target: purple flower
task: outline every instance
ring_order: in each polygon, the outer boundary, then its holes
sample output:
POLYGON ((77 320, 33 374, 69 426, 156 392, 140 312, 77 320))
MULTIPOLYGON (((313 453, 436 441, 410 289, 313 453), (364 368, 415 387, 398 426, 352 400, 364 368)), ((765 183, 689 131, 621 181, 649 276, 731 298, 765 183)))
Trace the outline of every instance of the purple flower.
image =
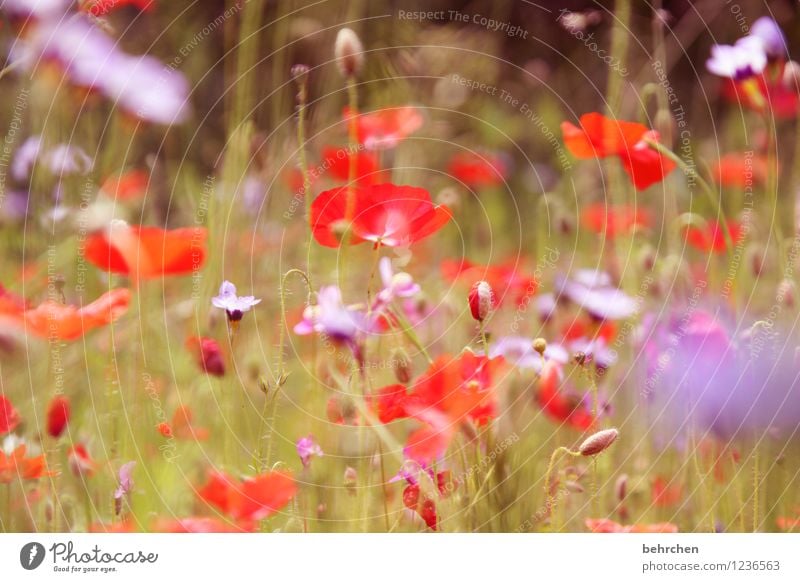
POLYGON ((334 341, 347 343, 354 342, 359 334, 371 330, 367 317, 356 308, 345 306, 343 302, 340 289, 335 286, 323 286, 319 291, 317 305, 305 307, 302 321, 295 326, 294 331, 299 335, 307 335, 313 332, 323 334, 334 341))
POLYGON ((378 313, 389 305, 395 298, 406 299, 413 297, 419 293, 421 289, 419 285, 415 283, 411 275, 404 272, 394 273, 392 266, 391 259, 387 257, 383 257, 380 261, 379 266, 383 287, 378 293, 372 307, 373 313, 378 313))
MULTIPOLYGON (((492 343, 489 352, 490 358, 502 356, 510 363, 520 368, 531 369, 540 372, 543 365, 542 356, 533 349, 533 342, 529 338, 518 336, 505 336, 492 343)), ((555 344, 548 344, 543 356, 545 360, 554 360, 563 364, 567 363, 569 357, 567 352, 562 346, 555 344)))
POLYGON ((3 0, 0 7, 13 18, 26 18, 42 19, 56 17, 62 15, 72 0, 3 0))
POLYGON ((785 36, 775 20, 766 16, 757 19, 753 24, 750 30, 750 35, 761 40, 768 57, 772 59, 776 59, 785 57, 787 50, 787 46, 785 36))
POLYGON ((119 485, 115 491, 114 496, 115 499, 120 499, 125 496, 130 494, 134 486, 134 482, 132 478, 132 472, 136 465, 136 461, 131 461, 121 466, 119 473, 119 485))
POLYGON ((309 436, 301 438, 296 442, 296 449, 299 456, 304 467, 307 468, 310 466, 312 456, 323 457, 323 452, 320 446, 314 441, 312 436, 310 434, 309 436))
POLYGON ((225 310, 230 321, 237 322, 241 320, 245 312, 249 311, 251 308, 261 302, 261 299, 255 299, 254 296, 237 296, 236 286, 232 283, 226 280, 220 287, 218 296, 212 298, 212 304, 216 307, 225 310))
POLYGON ((711 58, 707 60, 706 67, 712 73, 722 77, 730 78, 737 82, 762 73, 767 63, 767 56, 764 43, 759 37, 747 36, 737 41, 735 45, 713 45, 711 51, 711 58))
POLYGON ((571 280, 560 278, 558 285, 561 295, 567 298, 596 317, 603 319, 615 320, 629 318, 639 310, 636 301, 619 289, 612 286, 610 278, 606 273, 590 270, 578 270, 571 280))
POLYGON ((93 169, 93 161, 80 147, 64 143, 56 145, 48 149, 43 149, 41 136, 34 136, 27 139, 18 149, 15 154, 11 169, 12 176, 17 180, 23 181, 28 178, 34 165, 38 162, 45 166, 53 175, 62 176, 74 174, 85 175, 93 169))

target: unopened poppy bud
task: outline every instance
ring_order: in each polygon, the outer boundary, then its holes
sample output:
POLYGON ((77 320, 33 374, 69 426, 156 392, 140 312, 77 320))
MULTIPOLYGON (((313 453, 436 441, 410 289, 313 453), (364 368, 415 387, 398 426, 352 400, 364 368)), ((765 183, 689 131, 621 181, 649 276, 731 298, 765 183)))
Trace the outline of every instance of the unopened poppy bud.
POLYGON ((342 28, 337 35, 334 48, 334 53, 337 60, 337 65, 342 75, 347 78, 357 76, 363 68, 364 61, 363 46, 359 38, 353 30, 348 28, 342 28))
POLYGON ((490 315, 493 305, 493 291, 490 285, 485 281, 479 281, 474 284, 469 293, 468 300, 472 316, 477 322, 482 322, 490 315))
POLYGON ((796 303, 796 287, 793 281, 789 279, 784 279, 778 284, 777 297, 778 301, 789 308, 793 308, 796 303))
POLYGON ((800 65, 795 61, 791 60, 786 63, 783 71, 782 82, 785 87, 790 90, 795 91, 800 87, 800 65))
POLYGON ((612 428, 597 432, 586 439, 579 447, 579 453, 583 456, 593 456, 598 454, 607 449, 618 437, 618 429, 612 428))
POLYGON ((543 356, 547 348, 547 341, 543 338, 536 338, 532 344, 533 349, 538 353, 543 356))
POLYGON ((626 498, 627 492, 628 474, 623 474, 616 480, 615 487, 615 494, 618 501, 622 502, 626 498))
POLYGON ((655 265, 655 253, 652 247, 646 244, 639 252, 638 256, 640 268, 646 272, 652 271, 655 265))
POLYGON ((401 348, 395 351, 392 358, 395 363, 394 369, 395 373, 395 376, 400 383, 407 384, 413 376, 412 363, 411 359, 407 352, 401 348))
POLYGON ((47 413, 47 431, 50 436, 54 438, 59 438, 67 426, 70 418, 70 402, 65 396, 61 395, 53 398, 49 405, 47 413))
POLYGON ((356 470, 352 467, 347 466, 345 470, 343 479, 344 485, 351 495, 355 495, 355 490, 357 483, 357 474, 356 470))

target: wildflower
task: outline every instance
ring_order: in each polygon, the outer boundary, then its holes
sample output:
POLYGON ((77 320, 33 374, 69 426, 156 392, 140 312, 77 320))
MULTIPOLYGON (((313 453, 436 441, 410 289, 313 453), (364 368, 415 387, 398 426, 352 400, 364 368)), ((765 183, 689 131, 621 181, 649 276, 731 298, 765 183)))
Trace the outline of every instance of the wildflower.
POLYGON ((74 340, 81 337, 90 330, 105 326, 115 321, 126 312, 130 301, 131 295, 129 289, 115 289, 104 294, 94 301, 80 308, 72 305, 66 305, 53 300, 46 301, 37 307, 18 314, 17 319, 23 330, 43 339, 56 338, 63 340, 74 340))
POLYGON ((536 394, 536 401, 545 413, 553 419, 579 430, 589 430, 594 424, 595 420, 592 414, 590 402, 585 396, 575 394, 568 388, 561 388, 562 377, 561 366, 555 359, 546 362, 540 375, 538 387, 536 394))
POLYGON ((654 478, 651 485, 652 489, 652 504, 656 507, 675 507, 682 501, 683 494, 682 486, 678 483, 673 483, 663 476, 659 475, 654 478))
POLYGON ((97 464, 91 457, 88 450, 84 444, 79 443, 72 446, 67 452, 67 459, 70 470, 77 477, 92 477, 97 469, 97 464))
POLYGON ((159 432, 167 438, 175 438, 183 440, 202 441, 207 439, 210 431, 206 428, 198 427, 193 424, 193 413, 191 408, 185 404, 177 407, 174 413, 170 424, 162 423, 159 426, 159 432))
POLYGON ((480 265, 466 259, 442 261, 440 267, 442 275, 449 281, 461 281, 471 286, 480 281, 486 281, 493 289, 496 306, 500 306, 506 299, 510 299, 518 306, 524 306, 536 292, 538 288, 538 282, 531 276, 525 275, 521 271, 518 259, 510 259, 496 265, 480 265))
POLYGON ((586 519, 585 523, 587 528, 594 533, 678 533, 678 527, 671 523, 665 522, 650 524, 636 524, 625 526, 609 519, 586 519))
POLYGON ((609 206, 603 203, 596 203, 583 208, 581 212, 581 223, 591 232, 602 235, 609 239, 613 239, 620 235, 629 235, 636 229, 650 227, 651 219, 649 212, 645 209, 634 206, 626 205, 609 206))
POLYGON ((409 509, 417 513, 431 530, 437 531, 438 521, 434 500, 424 496, 420 504, 420 496, 421 494, 419 485, 413 484, 406 487, 403 492, 403 503, 409 509))
POLYGON ((750 78, 763 72, 767 64, 767 57, 762 39, 754 36, 747 36, 740 39, 733 45, 713 45, 711 51, 711 56, 706 63, 706 67, 711 73, 738 81, 750 78))
POLYGON ((255 531, 255 522, 246 520, 237 522, 232 524, 220 519, 212 517, 186 517, 174 519, 162 518, 157 519, 152 525, 151 529, 156 532, 165 533, 238 533, 251 532, 255 531))
POLYGON ((479 322, 483 322, 488 317, 495 305, 494 293, 490 285, 485 281, 479 281, 474 284, 470 291, 468 298, 468 302, 473 319, 479 322))
POLYGON ((350 466, 347 466, 344 472, 343 477, 343 483, 345 487, 351 494, 355 494, 355 489, 357 485, 358 479, 358 475, 356 469, 350 466))
POLYGON ((379 302, 383 304, 388 304, 395 298, 407 298, 412 297, 419 293, 421 288, 408 273, 404 272, 394 273, 392 266, 392 260, 388 257, 383 257, 379 263, 379 270, 383 287, 377 296, 379 302))
MULTIPOLYGON (((728 242, 725 235, 725 230, 723 225, 715 220, 710 220, 702 227, 694 225, 687 226, 685 234, 686 242, 691 246, 699 250, 704 252, 717 254, 724 253, 728 247, 728 242)), ((731 242, 735 245, 741 240, 745 233, 738 221, 730 220, 726 221, 731 242)))
POLYGON ((769 170, 768 160, 764 156, 756 155, 746 155, 730 153, 722 156, 712 169, 712 175, 718 184, 728 187, 737 187, 742 189, 751 188, 757 185, 762 185, 766 183, 769 170))
POLYGON ((621 290, 612 286, 610 277, 604 272, 585 269, 576 271, 570 279, 560 277, 556 283, 561 295, 598 318, 615 320, 629 318, 639 310, 636 301, 621 290))
MULTIPOLYGON (((491 358, 502 356, 508 362, 519 368, 532 369, 538 372, 542 370, 544 357, 545 361, 552 359, 564 365, 568 360, 568 353, 561 345, 533 342, 528 338, 520 336, 504 336, 492 342, 489 353, 491 358)), ((542 338, 537 338, 543 342, 542 338)))
POLYGON ((61 16, 66 10, 71 2, 71 0, 5 0, 2 4, 1 8, 12 18, 23 19, 48 19, 61 16))
POLYGON ((28 179, 35 164, 40 163, 54 176, 61 177, 75 174, 84 175, 93 170, 93 161, 80 147, 64 143, 45 149, 43 145, 41 136, 34 136, 28 138, 18 149, 15 153, 11 168, 12 177, 20 182, 28 179))
POLYGON ((604 158, 614 156, 619 157, 623 167, 637 190, 643 190, 654 184, 662 181, 676 166, 675 162, 666 157, 651 147, 648 141, 657 142, 659 138, 658 133, 639 123, 613 120, 598 113, 588 113, 580 117, 580 128, 565 120, 561 125, 565 146, 578 159, 604 158))
POLYGON ((349 28, 341 28, 337 35, 334 48, 334 55, 337 60, 337 65, 342 75, 346 78, 351 78, 357 76, 363 68, 364 62, 364 48, 359 38, 353 30, 349 28))
POLYGON ((198 366, 204 373, 218 377, 223 377, 225 374, 225 361, 220 347, 217 341, 212 338, 197 336, 193 336, 186 339, 186 347, 194 356, 198 366))
POLYGON ((15 430, 21 421, 18 413, 9 399, 3 395, 0 394, 0 437, 15 430))
POLYGON ((131 226, 121 220, 113 220, 106 229, 94 233, 88 236, 83 251, 85 257, 89 262, 106 271, 130 276, 136 279, 152 279, 170 275, 183 275, 195 272, 202 268, 206 255, 206 244, 207 232, 205 228, 198 227, 164 230, 157 227, 131 226))
POLYGON ((358 142, 364 146, 367 150, 392 149, 398 146, 400 142, 421 128, 424 122, 423 116, 415 106, 398 106, 365 113, 351 111, 348 107, 344 111, 344 119, 349 122, 354 116, 358 142))
POLYGON ((122 202, 141 199, 145 196, 150 179, 149 174, 143 170, 134 169, 120 174, 108 177, 101 186, 100 193, 113 200, 122 202))
MULTIPOLYGON (((379 184, 354 188, 355 210, 352 218, 350 244, 357 244, 367 241, 390 247, 403 246, 415 243, 441 229, 452 218, 448 207, 434 205, 427 190, 409 186, 398 186, 391 184, 379 184)), ((350 187, 338 187, 321 193, 313 202, 311 208, 311 225, 315 239, 321 245, 334 248, 340 246, 343 232, 338 232, 336 228, 346 220, 347 202, 350 187)))
POLYGON ((67 426, 70 418, 70 413, 71 409, 69 400, 66 396, 58 395, 53 398, 48 406, 47 415, 47 433, 53 438, 59 438, 67 426))
POLYGON ((7 438, 0 449, 0 484, 8 484, 20 480, 34 480, 53 475, 47 469, 44 455, 32 457, 26 457, 27 447, 24 443, 16 445, 16 440, 10 440, 7 438))
POLYGON ((236 286, 232 283, 226 280, 221 284, 218 295, 212 299, 213 306, 222 309, 226 311, 227 317, 230 322, 238 322, 242 319, 243 315, 256 305, 261 302, 261 299, 257 299, 253 296, 238 296, 236 286))
POLYGON ((329 174, 338 180, 350 182, 350 168, 351 160, 355 158, 355 171, 354 182, 363 185, 370 185, 379 181, 380 171, 377 155, 371 152, 351 152, 347 149, 327 147, 323 149, 323 164, 328 168, 329 174))
POLYGON ((767 16, 762 16, 753 23, 750 29, 750 36, 754 37, 760 40, 768 58, 772 60, 785 58, 787 50, 787 45, 785 36, 775 20, 767 16))
POLYGON ((448 173, 471 189, 477 189, 495 186, 503 183, 508 172, 508 163, 501 157, 486 153, 462 152, 455 155, 448 164, 447 169, 448 173))
POLYGON ((617 429, 613 428, 597 432, 583 441, 578 450, 581 455, 586 456, 594 456, 609 448, 617 438, 619 433, 617 429))
POLYGON ((321 334, 335 342, 354 347, 360 335, 371 330, 371 325, 365 315, 361 313, 360 308, 345 306, 343 302, 340 289, 335 286, 322 286, 318 294, 316 305, 305 307, 302 321, 293 328, 298 335, 307 335, 313 332, 321 334))
POLYGON ((211 472, 207 481, 197 492, 200 498, 235 520, 256 521, 268 517, 286 505, 297 494, 297 485, 290 474, 282 471, 274 471, 247 478, 239 481, 221 472, 211 472))
POLYGON ((323 456, 323 452, 320 446, 314 441, 312 436, 311 435, 298 439, 296 449, 299 456, 304 467, 307 468, 310 466, 312 456, 323 456))
POLYGON ((122 500, 129 496, 133 489, 134 483, 132 476, 133 471, 136 465, 136 461, 131 461, 122 465, 119 470, 118 476, 119 484, 114 493, 115 505, 115 512, 118 516, 121 512, 122 500))

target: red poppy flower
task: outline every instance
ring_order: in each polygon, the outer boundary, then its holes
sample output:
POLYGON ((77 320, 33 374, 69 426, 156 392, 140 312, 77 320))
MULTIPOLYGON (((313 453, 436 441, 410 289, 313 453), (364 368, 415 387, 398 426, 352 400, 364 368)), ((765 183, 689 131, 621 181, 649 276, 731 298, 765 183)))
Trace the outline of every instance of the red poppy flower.
MULTIPOLYGON (((445 206, 435 205, 427 191, 421 188, 388 184, 352 188, 354 206, 350 244, 356 244, 367 241, 392 247, 403 246, 417 242, 441 229, 451 218, 450 210, 445 206)), ((311 208, 311 223, 314 236, 319 244, 329 247, 338 247, 346 225, 347 199, 350 189, 345 186, 322 192, 313 202, 311 208)))
POLYGON ((375 404, 378 418, 385 422, 408 417, 421 421, 428 425, 415 431, 409 436, 404 451, 407 457, 423 464, 428 464, 446 451, 456 431, 462 423, 469 422, 483 424, 494 416, 496 405, 492 377, 495 371, 503 362, 502 358, 490 359, 465 350, 459 357, 442 356, 432 363, 426 372, 420 376, 407 393, 402 385, 387 386, 379 391, 375 404))
POLYGON ((147 11, 154 7, 156 0, 84 0, 78 4, 81 10, 96 17, 106 16, 113 11, 127 6, 131 6, 141 11, 147 11))
POLYGON ((8 398, 3 395, 0 395, 0 436, 13 431, 20 424, 20 418, 18 413, 8 398))
POLYGON ((722 156, 712 170, 712 174, 716 182, 723 186, 743 189, 765 184, 767 179, 769 167, 766 156, 730 153, 722 156))
POLYGON ((181 275, 195 272, 201 268, 205 260, 207 229, 198 227, 164 230, 156 227, 130 226, 121 221, 115 221, 105 230, 88 236, 83 253, 88 261, 100 268, 114 273, 128 275, 134 278, 148 279, 157 278, 167 275, 181 275))
POLYGON ((598 113, 588 113, 580 117, 580 128, 565 120, 561 125, 565 146, 576 157, 580 159, 603 158, 611 156, 619 157, 625 171, 629 176, 636 189, 641 190, 661 181, 676 167, 675 163, 655 150, 646 141, 658 141, 658 133, 638 123, 610 119, 598 113))
POLYGON ((97 464, 91 457, 85 445, 81 443, 79 443, 70 447, 67 453, 67 459, 70 469, 75 476, 82 477, 90 477, 94 475, 97 468, 97 464))
MULTIPOLYGON (((725 252, 727 244, 723 226, 715 220, 707 221, 705 228, 692 225, 686 228, 686 240, 688 244, 703 252, 719 254, 725 252)), ((734 245, 738 243, 744 235, 741 225, 737 221, 727 220, 728 230, 731 241, 734 245)))
POLYGON ((323 163, 334 178, 349 183, 350 177, 350 167, 351 159, 355 156, 355 182, 362 185, 370 185, 379 181, 379 165, 377 155, 372 152, 363 151, 351 152, 345 148, 325 147, 323 151, 323 163))
POLYGON ((21 314, 20 323, 25 330, 36 336, 44 339, 55 338, 63 340, 74 340, 79 338, 89 331, 112 323, 127 311, 131 295, 129 289, 116 289, 106 293, 93 302, 80 308, 72 305, 64 305, 56 301, 48 300, 34 309, 30 309, 21 314))
POLYGON ((235 520, 255 521, 268 517, 286 505, 297 494, 297 484, 288 472, 275 471, 238 481, 221 472, 212 472, 207 483, 198 492, 199 497, 235 520))
POLYGON ((767 109, 779 119, 792 119, 796 117, 800 106, 800 97, 795 88, 794 82, 785 83, 783 79, 783 70, 782 65, 779 72, 769 71, 764 75, 750 78, 738 82, 727 78, 722 88, 722 95, 730 101, 756 111, 763 111, 767 109))
POLYGON ((506 164, 501 157, 486 153, 481 154, 472 152, 460 152, 453 156, 448 165, 448 173, 470 188, 475 189, 494 186, 503 183, 507 172, 506 164))
POLYGON ((105 180, 100 189, 100 193, 113 200, 118 201, 126 201, 141 199, 146 193, 149 180, 149 175, 146 171, 140 170, 131 170, 121 174, 109 177, 105 180))
POLYGON ((594 233, 606 236, 607 238, 612 239, 619 235, 628 235, 636 228, 645 228, 650 226, 651 218, 646 209, 629 205, 608 206, 602 202, 584 207, 581 213, 582 224, 589 230, 594 233))
POLYGON ((456 260, 444 259, 440 266, 442 274, 447 280, 453 281, 457 280, 463 282, 471 287, 479 281, 486 281, 492 288, 498 305, 501 305, 506 298, 510 298, 518 305, 523 305, 535 294, 538 288, 538 282, 531 276, 523 274, 517 259, 509 259, 498 265, 479 265, 466 259, 456 260))
POLYGON ((624 526, 610 519, 586 519, 585 523, 587 528, 594 533, 678 533, 678 527, 671 523, 665 522, 650 524, 636 524, 624 526))
POLYGON ((540 376, 536 400, 544 412, 554 420, 583 431, 590 429, 595 422, 590 409, 583 398, 566 394, 560 389, 561 381, 561 373, 560 366, 555 360, 550 360, 545 363, 540 376))
POLYGON ((652 483, 652 504, 657 507, 674 507, 680 503, 683 495, 683 490, 680 483, 671 483, 661 475, 655 477, 652 483))
POLYGON ((418 109, 412 106, 402 106, 378 110, 374 112, 353 115, 348 107, 344 109, 344 118, 349 121, 355 116, 355 120, 358 141, 368 149, 390 149, 395 147, 404 139, 419 129, 423 124, 423 118, 418 109))
MULTIPOLYGON (((438 529, 438 518, 434 499, 426 495, 420 503, 421 488, 418 483, 413 483, 404 488, 403 495, 403 503, 409 509, 416 512, 423 520, 429 528, 435 531, 438 529)), ((436 474, 436 487, 441 497, 447 497, 454 487, 449 471, 444 471, 436 474)))
POLYGON ((239 522, 234 525, 219 519, 211 517, 187 517, 174 519, 161 518, 156 520, 152 525, 152 530, 156 532, 165 533, 248 533, 255 530, 255 522, 239 522))
POLYGON ((59 438, 67 426, 70 418, 70 401, 66 396, 58 395, 53 398, 48 406, 47 415, 47 431, 50 436, 54 438, 59 438))
POLYGON ((0 448, 0 483, 7 484, 19 480, 33 480, 52 475, 47 469, 44 455, 40 455, 36 457, 24 457, 28 448, 24 444, 18 446, 10 455, 6 455, 2 448, 0 448))
POLYGON ((197 336, 187 338, 186 346, 194 356, 199 368, 207 374, 219 377, 225 376, 225 361, 220 347, 217 341, 212 338, 197 336))
POLYGON ((195 427, 192 422, 193 418, 193 413, 190 407, 184 405, 176 408, 170 425, 162 424, 167 426, 164 430, 159 429, 165 437, 172 437, 183 440, 203 441, 207 439, 209 435, 208 429, 201 427, 195 427))

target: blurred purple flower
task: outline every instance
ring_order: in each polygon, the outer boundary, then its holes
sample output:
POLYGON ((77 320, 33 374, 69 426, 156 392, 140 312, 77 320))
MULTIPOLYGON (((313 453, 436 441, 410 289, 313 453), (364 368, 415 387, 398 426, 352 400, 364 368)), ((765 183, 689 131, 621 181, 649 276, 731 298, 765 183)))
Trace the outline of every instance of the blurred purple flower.
POLYGON ((765 51, 768 57, 774 59, 786 57, 787 47, 785 36, 775 20, 767 16, 764 16, 757 19, 753 24, 750 30, 750 35, 761 40, 765 51))
POLYGON ((3 0, 0 4, 0 8, 13 18, 25 18, 42 19, 55 17, 63 14, 72 2, 72 0, 3 0))
POLYGON ((323 452, 320 446, 314 441, 312 436, 311 435, 301 438, 296 442, 296 449, 299 456, 304 467, 307 468, 310 466, 312 456, 316 456, 320 457, 323 456, 323 452))
POLYGON ((740 81, 762 73, 767 63, 767 57, 764 44, 760 38, 753 36, 748 36, 738 40, 735 45, 714 45, 711 49, 711 56, 706 63, 707 69, 712 73, 719 76, 733 79, 735 81, 740 81))
MULTIPOLYGON (((505 336, 492 343, 489 352, 490 358, 502 356, 510 363, 520 368, 531 369, 540 372, 543 366, 543 357, 534 350, 532 340, 528 338, 519 336, 505 336)), ((548 344, 544 354, 544 361, 551 359, 563 364, 567 363, 569 357, 567 352, 562 346, 555 344, 548 344)))
POLYGON ((261 302, 261 299, 257 299, 253 296, 237 296, 237 290, 234 284, 226 280, 220 287, 218 296, 212 298, 212 302, 213 306, 225 310, 229 320, 233 322, 237 322, 241 320, 245 312, 249 311, 251 308, 261 302))
POLYGON ((637 301, 612 285, 610 278, 605 272, 589 270, 578 270, 571 279, 560 277, 556 284, 560 291, 559 295, 567 298, 596 317, 602 319, 618 320, 630 317, 638 311, 637 301))
POLYGON ((120 499, 125 496, 130 494, 134 486, 134 482, 131 476, 136 465, 136 461, 131 461, 121 466, 119 473, 119 485, 115 491, 114 496, 115 499, 120 499))
POLYGON ((19 181, 27 180, 33 167, 37 162, 42 164, 55 176, 63 176, 75 174, 84 175, 91 171, 94 165, 92 159, 78 146, 63 143, 43 150, 42 140, 40 136, 31 136, 16 151, 11 168, 12 177, 19 181))
POLYGON ((357 309, 343 305, 340 288, 334 286, 323 286, 319 291, 316 305, 306 307, 303 313, 303 320, 293 328, 298 335, 306 335, 316 332, 324 335, 335 341, 347 343, 354 342, 358 335, 371 329, 366 316, 357 309))

